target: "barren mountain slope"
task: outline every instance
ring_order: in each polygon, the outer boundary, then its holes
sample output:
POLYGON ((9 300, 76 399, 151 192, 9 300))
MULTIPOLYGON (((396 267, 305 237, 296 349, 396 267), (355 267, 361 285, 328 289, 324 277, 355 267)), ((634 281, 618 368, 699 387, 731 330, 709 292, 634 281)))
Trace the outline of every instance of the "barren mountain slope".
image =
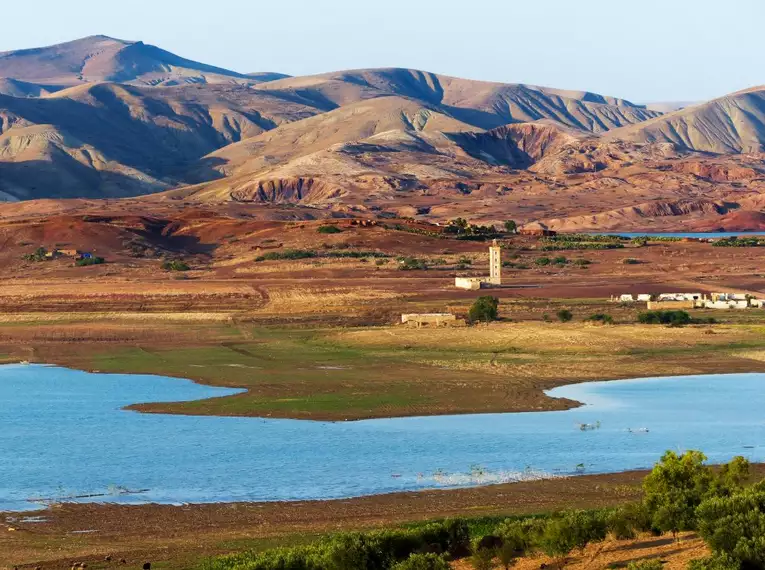
POLYGON ((614 130, 605 135, 609 138, 643 142, 670 142, 681 148, 697 151, 723 154, 760 152, 765 149, 765 88, 761 87, 732 94, 706 103, 686 108, 640 124, 614 130))
MULTIPOLYGON (((189 165, 211 151, 246 137, 256 135, 287 121, 296 120, 316 114, 321 111, 298 101, 285 100, 266 93, 255 92, 245 86, 225 85, 177 88, 150 88, 101 83, 70 88, 43 98, 20 98, 0 96, 0 130, 6 142, 0 157, 0 190, 17 198, 71 196, 132 195, 161 190, 180 181, 189 165), (119 190, 115 192, 96 171, 119 174, 119 190), (59 167, 68 174, 55 184, 55 172, 59 167), (79 163, 72 169, 65 155, 79 163), (45 125, 44 129, 24 130, 45 125), (33 168, 38 161, 41 168, 33 168)), ((203 178, 217 177, 217 172, 208 172, 203 178)))
POLYGON ((217 83, 226 82, 257 83, 258 79, 242 74, 188 60, 156 47, 139 42, 124 41, 104 36, 92 36, 73 41, 46 47, 13 51, 0 53, 0 76, 36 83, 68 86, 88 82, 106 81, 152 85, 170 85, 186 83, 217 83))
POLYGON ((549 119, 566 126, 590 132, 598 132, 643 121, 660 114, 623 100, 585 92, 568 91, 524 85, 494 83, 454 78, 417 70, 392 68, 386 69, 358 70, 279 80, 256 86, 262 90, 277 90, 297 93, 304 97, 341 106, 358 101, 386 95, 406 96, 439 106, 446 112, 462 121, 481 128, 489 129, 510 123, 549 119))
POLYGON ((366 139, 371 136, 389 131, 444 131, 455 132, 471 130, 475 128, 441 112, 436 107, 403 97, 381 97, 348 105, 314 117, 283 125, 273 130, 228 146, 209 155, 204 162, 206 167, 212 167, 227 175, 257 173, 280 166, 293 159, 330 148, 334 145, 366 139))

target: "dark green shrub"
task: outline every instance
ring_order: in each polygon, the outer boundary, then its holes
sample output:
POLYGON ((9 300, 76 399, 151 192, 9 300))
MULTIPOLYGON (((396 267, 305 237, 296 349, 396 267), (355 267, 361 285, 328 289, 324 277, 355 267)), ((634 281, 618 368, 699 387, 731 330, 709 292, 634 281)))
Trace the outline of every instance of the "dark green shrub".
POLYGON ((514 550, 522 555, 533 550, 540 542, 546 526, 546 521, 542 519, 532 518, 527 519, 517 520, 507 519, 496 528, 495 532, 503 541, 503 545, 510 545, 514 550))
POLYGON ((342 233, 342 230, 336 226, 332 225, 322 225, 317 229, 318 233, 325 234, 333 234, 342 233))
POLYGON ((492 296, 481 296, 474 302, 469 311, 469 319, 473 322, 488 322, 496 320, 498 316, 498 311, 499 299, 492 296))
POLYGON ((493 560, 496 552, 492 549, 482 548, 477 548, 471 557, 471 564, 475 570, 493 570, 494 566, 493 560))
POLYGON ((740 563, 731 557, 726 555, 713 555, 705 558, 690 561, 687 567, 690 570, 742 570, 742 567, 740 563))
POLYGON ((564 256, 558 256, 553 259, 552 258, 552 263, 556 265, 565 265, 569 263, 568 259, 564 256))
POLYGON ((614 322, 612 316, 607 314, 601 313, 597 313, 590 316, 587 320, 592 322, 604 324, 613 324, 614 322))
POLYGON ((591 265, 591 261, 590 261, 586 259, 575 259, 573 263, 577 266, 582 267, 586 267, 590 265, 591 265))
POLYGON ((90 257, 78 259, 75 262, 76 266, 86 266, 99 265, 105 263, 105 259, 101 257, 90 257))
POLYGON ((551 261, 549 257, 540 257, 535 260, 535 264, 539 266, 545 266, 550 265, 551 261))
POLYGON ((546 555, 558 558, 566 556, 575 549, 584 549, 589 543, 602 541, 606 537, 607 531, 606 517, 601 513, 577 510, 565 512, 554 517, 549 520, 540 541, 541 548, 546 555))
POLYGON ((432 553, 426 554, 413 554, 406 560, 393 565, 392 570, 450 570, 450 565, 443 557, 432 553))
POLYGON ((162 268, 167 271, 178 271, 183 272, 191 270, 188 264, 180 260, 169 260, 162 263, 162 268))
POLYGON ((622 263, 624 264, 631 265, 636 265, 641 263, 641 261, 637 259, 633 258, 625 258, 627 259, 623 259, 622 263))
POLYGON ((717 565, 703 567, 726 568, 733 564, 735 568, 760 569, 765 568, 765 492, 758 489, 749 489, 727 497, 715 497, 704 501, 699 507, 696 514, 698 521, 698 531, 712 551, 714 557, 706 563, 717 565))
POLYGON ((258 262, 274 260, 295 260, 313 258, 317 256, 317 252, 312 250, 287 249, 287 250, 280 252, 276 251, 272 252, 268 252, 256 258, 255 261, 258 262))
POLYGON ((570 310, 564 309, 560 309, 562 310, 557 311, 556 315, 559 321, 563 323, 570 322, 573 318, 573 314, 570 310))
POLYGON ((427 268, 426 262, 418 258, 410 257, 403 257, 399 259, 399 269, 404 271, 417 270, 426 270, 427 268))
POLYGON ((687 312, 680 310, 671 310, 663 311, 657 310, 655 311, 651 311, 641 312, 638 316, 638 321, 642 324, 664 324, 678 326, 689 324, 693 321, 687 312))
POLYGON ((28 261, 37 262, 41 262, 46 261, 47 250, 43 247, 38 247, 33 253, 27 254, 23 256, 24 260, 28 261))
POLYGON ((507 233, 515 234, 517 231, 517 225, 516 221, 508 220, 503 223, 504 228, 507 233))

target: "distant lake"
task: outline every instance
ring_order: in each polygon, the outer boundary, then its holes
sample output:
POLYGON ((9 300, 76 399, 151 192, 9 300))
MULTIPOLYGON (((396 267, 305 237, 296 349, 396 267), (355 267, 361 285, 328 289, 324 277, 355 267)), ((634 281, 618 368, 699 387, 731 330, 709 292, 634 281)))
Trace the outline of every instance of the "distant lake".
POLYGON ((179 503, 327 499, 430 488, 494 483, 553 474, 598 473, 650 467, 665 450, 702 449, 714 463, 742 454, 757 462, 765 459, 765 374, 745 374, 646 379, 582 384, 553 389, 549 395, 582 401, 588 405, 570 411, 383 419, 340 423, 269 419, 202 417, 143 414, 121 409, 131 403, 187 400, 223 396, 236 391, 202 386, 189 381, 155 376, 90 374, 56 367, 9 365, 0 367, 0 511, 38 508, 30 499, 62 499, 86 495, 80 501, 179 503), (595 429, 583 431, 579 424, 591 424, 595 429))
POLYGON ((630 238, 643 237, 663 237, 707 239, 745 236, 765 236, 765 231, 744 231, 740 232, 667 232, 663 233, 639 232, 607 232, 595 234, 596 235, 605 235, 618 236, 630 238))

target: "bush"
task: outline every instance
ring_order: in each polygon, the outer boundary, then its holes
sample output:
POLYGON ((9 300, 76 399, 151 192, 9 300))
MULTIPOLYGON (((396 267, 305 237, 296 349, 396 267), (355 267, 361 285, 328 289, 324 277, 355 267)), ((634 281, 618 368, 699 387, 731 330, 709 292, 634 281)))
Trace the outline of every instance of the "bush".
POLYGON ((604 324, 613 324, 614 322, 612 316, 602 313, 597 313, 590 316, 587 320, 592 322, 604 324))
POLYGON ((510 545, 512 549, 522 555, 529 552, 535 548, 540 542, 546 526, 546 521, 542 519, 532 518, 527 519, 517 520, 508 519, 503 522, 496 528, 495 532, 502 540, 504 545, 510 545))
POLYGON ((638 502, 634 503, 629 503, 614 510, 608 515, 607 523, 609 532, 617 539, 626 539, 633 538, 637 533, 648 532, 652 532, 653 528, 651 514, 646 506, 643 502, 638 502))
POLYGON ((179 271, 183 272, 191 270, 190 269, 189 265, 182 261, 178 260, 169 260, 162 263, 162 268, 167 271, 179 271))
POLYGON ((562 310, 557 311, 556 315, 559 321, 563 323, 570 322, 573 318, 573 314, 570 310, 564 309, 560 309, 562 310))
POLYGON ((450 566, 443 557, 432 553, 427 554, 413 554, 406 560, 393 565, 392 570, 450 570, 450 566))
POLYGON ((399 259, 399 269, 404 271, 417 270, 426 270, 428 265, 422 260, 417 258, 411 257, 403 257, 399 259))
POLYGON ((551 261, 549 257, 540 257, 535 260, 535 264, 539 266, 545 266, 550 265, 551 261))
POLYGON ((690 570, 741 570, 741 564, 729 556, 723 555, 715 555, 705 558, 690 561, 687 567, 690 570))
POLYGON ((590 261, 586 259, 577 259, 573 262, 576 266, 583 267, 587 267, 587 266, 591 265, 591 261, 590 261))
POLYGON ((656 311, 649 311, 643 312, 638 315, 638 322, 642 324, 664 324, 678 326, 689 324, 693 321, 687 312, 680 310, 672 310, 662 311, 658 310, 656 311))
POLYGON ((713 552, 713 557, 701 568, 765 568, 765 491, 754 488, 726 497, 715 497, 704 501, 699 507, 697 511, 699 533, 713 552))
POLYGON ((258 262, 274 260, 295 260, 313 258, 317 256, 317 252, 312 250, 287 249, 287 250, 280 252, 269 252, 257 257, 254 261, 258 262))
POLYGON ((474 302, 469 311, 469 317, 470 321, 475 322, 479 321, 488 322, 496 320, 498 316, 498 308, 499 302, 498 298, 491 296, 481 296, 474 302))
POLYGON ((632 258, 627 258, 622 260, 623 265, 624 264, 631 265, 636 265, 641 263, 638 259, 632 258))
POLYGON ((255 570, 386 570, 401 562, 413 564, 402 568, 444 570, 443 566, 433 560, 433 555, 423 555, 426 550, 442 552, 454 558, 469 554, 468 524, 459 518, 438 523, 432 523, 413 529, 398 529, 357 533, 346 533, 323 539, 311 545, 288 548, 281 548, 260 552, 251 551, 222 557, 212 560, 205 566, 205 570, 230 570, 234 568, 255 570), (415 565, 424 563, 437 565, 433 566, 415 565))
POLYGON ((41 262, 46 261, 46 257, 47 251, 44 247, 38 247, 33 253, 27 254, 23 256, 24 260, 28 261, 37 262, 41 262))
POLYGON ((484 548, 477 548, 471 558, 471 564, 475 570, 492 570, 494 567, 493 561, 495 553, 493 550, 484 548))
POLYGON ((568 259, 564 256, 557 256, 559 257, 555 257, 552 261, 553 264, 558 265, 565 265, 569 263, 568 259))
POLYGON ((561 557, 565 556, 575 549, 584 549, 589 543, 602 541, 607 535, 607 525, 603 513, 578 510, 565 512, 551 519, 547 524, 541 539, 541 546, 544 553, 552 557, 561 557))
POLYGON ((105 263, 105 259, 101 257, 89 257, 87 258, 82 258, 75 261, 76 266, 86 266, 99 265, 105 263))
POLYGON ((342 230, 336 226, 332 225, 322 225, 317 229, 318 233, 325 234, 333 234, 342 233, 342 230))

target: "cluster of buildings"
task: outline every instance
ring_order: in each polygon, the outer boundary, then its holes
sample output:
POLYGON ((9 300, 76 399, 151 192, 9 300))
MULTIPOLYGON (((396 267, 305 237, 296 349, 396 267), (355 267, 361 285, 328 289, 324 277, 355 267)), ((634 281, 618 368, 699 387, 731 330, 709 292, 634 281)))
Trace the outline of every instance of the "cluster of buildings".
POLYGON ((760 308, 765 307, 765 299, 759 299, 749 294, 733 293, 664 293, 656 295, 644 294, 632 295, 627 293, 617 297, 612 297, 611 301, 625 303, 646 302, 649 310, 664 309, 691 309, 695 308, 704 309, 737 309, 760 308))
POLYGON ((67 257, 72 258, 76 260, 83 259, 88 259, 93 257, 92 253, 88 252, 84 252, 79 250, 73 249, 54 249, 51 251, 47 251, 44 256, 49 259, 55 259, 63 257, 67 257))

